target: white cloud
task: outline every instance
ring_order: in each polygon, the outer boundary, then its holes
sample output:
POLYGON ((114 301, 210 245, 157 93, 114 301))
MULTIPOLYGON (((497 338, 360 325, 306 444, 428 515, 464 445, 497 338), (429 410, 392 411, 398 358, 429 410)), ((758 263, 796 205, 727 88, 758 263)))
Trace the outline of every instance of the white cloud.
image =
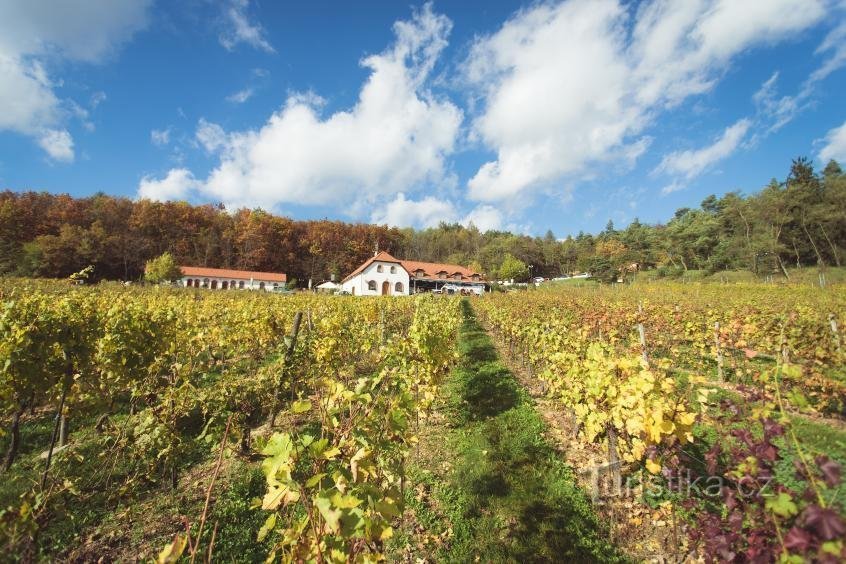
POLYGON ((713 87, 736 55, 752 47, 784 40, 820 21, 826 15, 824 0, 775 0, 767 2, 737 2, 733 0, 678 2, 655 0, 631 9, 614 0, 569 0, 558 4, 542 3, 517 13, 497 33, 477 39, 463 70, 468 83, 477 86, 483 109, 473 123, 473 135, 498 154, 495 160, 483 164, 468 184, 470 197, 484 202, 509 199, 531 188, 589 174, 591 168, 626 155, 634 160, 645 145, 643 132, 661 112, 713 87))
POLYGON ((226 97, 226 100, 233 103, 240 104, 245 102, 254 95, 254 90, 251 88, 246 88, 226 97))
POLYGON ((428 196, 416 201, 407 199, 404 193, 398 193, 395 198, 380 209, 371 214, 370 221, 375 224, 384 224, 397 227, 414 227, 423 228, 436 226, 442 222, 451 223, 459 223, 465 226, 474 225, 482 232, 501 229, 505 221, 502 212, 493 206, 486 204, 478 206, 462 217, 452 202, 428 196))
POLYGON ((217 124, 209 122, 201 118, 196 133, 196 139, 203 147, 207 152, 212 153, 223 147, 227 141, 227 135, 221 126, 217 124))
POLYGON ((74 161, 73 141, 68 131, 64 130, 48 130, 43 133, 38 141, 39 146, 48 154, 51 159, 64 162, 70 162, 74 161))
POLYGON ((846 121, 842 125, 829 131, 824 139, 822 140, 825 144, 819 153, 819 160, 826 164, 829 160, 834 159, 840 162, 841 164, 846 163, 846 121))
POLYGON ((461 223, 467 227, 471 222, 482 232, 493 230, 498 230, 502 229, 504 220, 502 212, 498 209, 488 204, 483 204, 474 209, 462 219, 461 223))
POLYGON ((454 222, 456 218, 456 211, 452 203, 431 197, 426 197, 419 201, 406 200, 404 193, 398 193, 394 200, 390 202, 382 209, 371 214, 371 223, 400 227, 435 227, 441 222, 454 222))
MULTIPOLYGON (((749 119, 742 119, 726 129, 722 135, 710 145, 696 150, 675 151, 664 156, 660 163, 652 173, 662 173, 690 180, 699 175, 709 167, 732 154, 737 148, 748 131, 752 123, 749 119)), ((682 184, 677 181, 664 189, 665 194, 682 188, 682 184)))
POLYGON ((290 96, 284 105, 260 129, 226 133, 218 126, 201 121, 196 138, 206 149, 219 153, 220 162, 203 184, 202 193, 231 206, 260 206, 268 209, 283 203, 351 205, 360 209, 377 200, 411 190, 425 182, 438 183, 444 176, 444 157, 452 152, 463 114, 453 103, 436 98, 426 87, 426 82, 439 55, 446 45, 451 23, 445 16, 434 14, 428 4, 409 20, 394 24, 396 42, 384 52, 364 58, 362 65, 371 71, 354 107, 322 117, 322 99, 310 93, 290 96))
POLYGON ((168 201, 185 200, 198 188, 200 184, 189 170, 180 167, 180 169, 171 169, 164 179, 159 180, 145 176, 140 183, 138 193, 139 198, 148 199, 158 201, 168 201))
POLYGON ((159 146, 163 146, 169 144, 170 140, 171 128, 167 128, 165 129, 155 129, 151 131, 151 141, 154 145, 159 146))
POLYGON ((239 43, 244 43, 268 53, 274 53, 276 49, 264 38, 264 30, 259 23, 251 23, 246 13, 249 6, 249 0, 232 0, 224 14, 224 21, 225 29, 219 36, 220 43, 231 52, 239 43))
POLYGON ((846 65, 846 23, 842 23, 829 32, 815 51, 815 55, 830 54, 819 67, 810 74, 803 82, 795 95, 778 96, 777 83, 779 72, 775 72, 761 87, 753 96, 753 100, 759 112, 769 123, 766 134, 775 132, 795 118, 798 114, 812 103, 812 97, 819 83, 832 73, 846 65))
POLYGON ((102 102, 106 101, 107 97, 106 93, 102 91, 97 91, 91 95, 90 100, 90 105, 92 109, 96 109, 102 102))
POLYGON ((78 115, 75 103, 59 99, 54 92, 54 83, 47 74, 46 65, 64 60, 97 63, 114 54, 121 43, 146 24, 146 13, 151 0, 71 0, 60 2, 45 0, 33 0, 26 2, 0 2, 0 109, 0 130, 11 130, 33 138, 54 160, 73 161, 73 141, 71 135, 62 125, 70 115, 78 115))

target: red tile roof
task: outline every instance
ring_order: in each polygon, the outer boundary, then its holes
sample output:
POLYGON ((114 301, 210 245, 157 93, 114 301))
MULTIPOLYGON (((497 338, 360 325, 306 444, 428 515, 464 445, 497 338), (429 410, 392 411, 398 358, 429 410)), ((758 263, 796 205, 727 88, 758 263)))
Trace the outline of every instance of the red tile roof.
POLYGON ((363 271, 371 264, 375 261, 396 263, 401 265, 409 274, 410 277, 416 278, 415 274, 417 270, 422 270, 424 274, 422 278, 439 279, 438 273, 446 271, 448 278, 453 279, 454 274, 460 274, 462 280, 468 281, 472 280, 472 275, 478 275, 480 281, 484 281, 484 276, 468 268, 459 265, 440 263, 433 263, 405 260, 399 260, 386 252, 382 251, 367 260, 350 274, 341 281, 345 282, 363 271))
POLYGON ((371 264, 376 261, 396 263, 401 265, 401 261, 400 261, 385 251, 381 251, 374 256, 368 259, 351 273, 342 280, 343 283, 357 275, 366 269, 371 264))
POLYGON ((253 279, 259 281, 284 282, 288 281, 285 273, 276 273, 252 271, 247 271, 186 266, 179 266, 184 276, 213 277, 217 278, 247 280, 253 279))
POLYGON ((423 271, 423 278, 433 278, 437 279, 439 273, 446 272, 448 277, 451 278, 456 274, 460 274, 463 280, 471 280, 473 275, 478 275, 481 281, 485 278, 482 275, 468 268, 458 265, 442 263, 433 263, 404 260, 400 262, 408 272, 412 278, 416 278, 416 273, 419 269, 423 271))

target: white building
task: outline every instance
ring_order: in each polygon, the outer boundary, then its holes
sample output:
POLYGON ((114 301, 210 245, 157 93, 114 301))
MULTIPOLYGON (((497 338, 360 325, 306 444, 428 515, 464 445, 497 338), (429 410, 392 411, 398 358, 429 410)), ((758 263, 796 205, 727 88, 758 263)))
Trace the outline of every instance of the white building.
POLYGON ((279 287, 285 287, 287 278, 285 273, 275 273, 198 267, 180 266, 183 275, 179 283, 180 286, 222 290, 233 289, 262 290, 271 291, 279 287))
POLYGON ((450 293, 459 293, 463 292, 479 294, 484 292, 485 281, 482 275, 459 265, 400 260, 383 251, 370 258, 345 278, 341 283, 343 291, 357 296, 376 295, 404 295, 435 290, 450 293))

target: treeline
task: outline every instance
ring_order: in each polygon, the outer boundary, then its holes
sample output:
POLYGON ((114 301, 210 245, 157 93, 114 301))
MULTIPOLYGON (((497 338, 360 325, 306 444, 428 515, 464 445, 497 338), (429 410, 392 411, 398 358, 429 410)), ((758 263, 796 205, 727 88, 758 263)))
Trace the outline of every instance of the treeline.
POLYGON ((378 248, 403 258, 468 265, 492 277, 554 276, 586 270, 606 279, 616 278, 621 269, 660 269, 667 275, 693 269, 711 271, 745 269, 759 274, 786 273, 789 266, 841 265, 846 251, 846 175, 834 160, 818 175, 807 158, 795 159, 784 182, 775 180, 756 194, 746 197, 737 192, 706 198, 698 208, 682 208, 665 224, 648 225, 636 220, 624 229, 615 229, 611 221, 599 235, 581 233, 559 241, 551 231, 541 238, 450 224, 419 230, 322 220, 298 221, 257 210, 228 211, 221 205, 194 206, 183 202, 160 203, 98 194, 87 198, 31 192, 0 192, 0 274, 64 278, 92 264, 95 278, 133 280, 141 278, 145 261, 169 250, 181 264, 285 272, 304 286, 309 277, 316 282, 349 273, 378 248))

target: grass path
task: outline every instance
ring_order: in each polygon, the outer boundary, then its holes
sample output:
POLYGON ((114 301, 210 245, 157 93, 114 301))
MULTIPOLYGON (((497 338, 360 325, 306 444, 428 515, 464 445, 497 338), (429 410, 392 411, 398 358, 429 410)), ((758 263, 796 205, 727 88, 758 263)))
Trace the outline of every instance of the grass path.
POLYGON ((625 560, 610 543, 585 494, 578 486, 571 470, 544 437, 545 423, 533 406, 529 396, 499 359, 491 340, 477 322, 469 302, 463 302, 465 320, 459 335, 460 360, 446 384, 442 420, 424 428, 421 455, 412 473, 412 480, 421 483, 420 488, 408 496, 415 526, 426 529, 429 538, 441 539, 437 543, 428 545, 403 534, 398 535, 395 545, 405 543, 407 560, 420 555, 441 562, 551 562, 555 561, 610 562, 625 560), (421 554, 413 554, 415 544, 421 554))

